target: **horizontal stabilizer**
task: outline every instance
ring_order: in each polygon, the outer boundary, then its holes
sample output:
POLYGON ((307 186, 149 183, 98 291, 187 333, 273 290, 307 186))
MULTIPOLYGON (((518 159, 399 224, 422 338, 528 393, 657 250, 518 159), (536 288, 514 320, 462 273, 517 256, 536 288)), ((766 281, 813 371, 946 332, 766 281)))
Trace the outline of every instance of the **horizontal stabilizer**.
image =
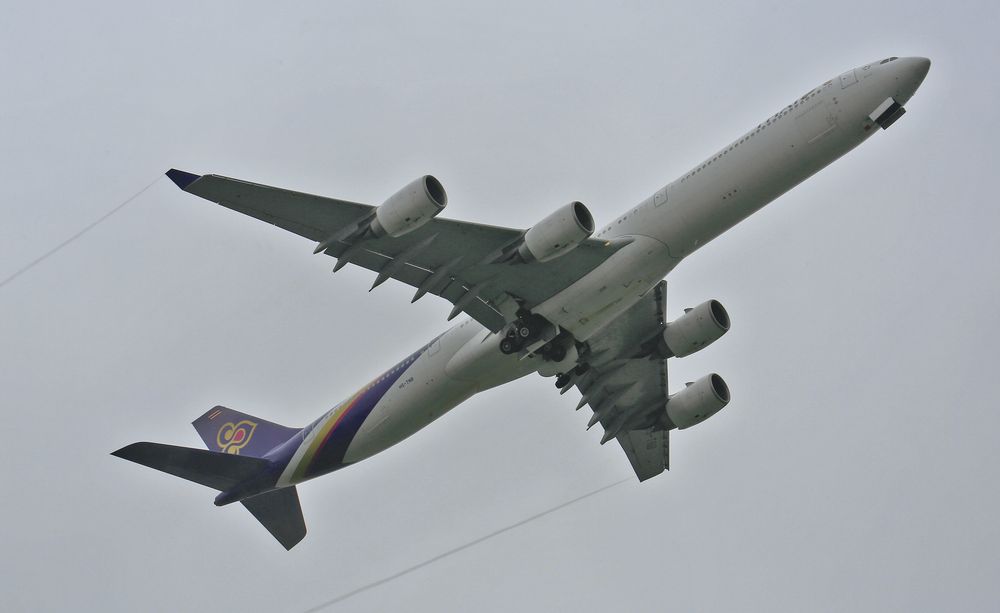
POLYGON ((222 491, 226 490, 265 470, 271 463, 262 459, 149 442, 137 442, 115 451, 112 455, 222 491))
MULTIPOLYGON (((125 459, 225 492, 242 483, 253 483, 252 478, 264 475, 271 463, 263 459, 148 442, 137 442, 115 451, 112 455, 125 459)), ((286 549, 290 549, 304 538, 306 529, 295 487, 288 487, 249 497, 240 501, 251 513, 286 549)))
POLYGON ((241 502, 254 516, 288 551, 306 536, 306 528, 297 494, 296 488, 293 486, 272 491, 245 499, 241 502))

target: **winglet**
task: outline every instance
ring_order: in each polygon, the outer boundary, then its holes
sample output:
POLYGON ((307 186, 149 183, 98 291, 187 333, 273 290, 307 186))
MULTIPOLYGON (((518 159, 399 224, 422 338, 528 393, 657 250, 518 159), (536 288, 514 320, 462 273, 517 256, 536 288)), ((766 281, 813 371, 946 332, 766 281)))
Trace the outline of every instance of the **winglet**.
POLYGON ((202 176, 175 169, 170 169, 165 173, 180 189, 185 190, 192 183, 202 176))

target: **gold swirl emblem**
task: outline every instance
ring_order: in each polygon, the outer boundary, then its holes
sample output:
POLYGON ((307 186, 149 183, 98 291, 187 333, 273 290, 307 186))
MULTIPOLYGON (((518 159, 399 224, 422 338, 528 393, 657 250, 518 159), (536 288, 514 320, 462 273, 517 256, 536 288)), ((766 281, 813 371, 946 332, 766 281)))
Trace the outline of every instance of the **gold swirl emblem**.
POLYGON ((236 423, 229 422, 223 425, 218 432, 217 437, 217 442, 222 452, 232 454, 239 454, 241 449, 248 444, 255 430, 257 424, 249 420, 243 420, 236 423))

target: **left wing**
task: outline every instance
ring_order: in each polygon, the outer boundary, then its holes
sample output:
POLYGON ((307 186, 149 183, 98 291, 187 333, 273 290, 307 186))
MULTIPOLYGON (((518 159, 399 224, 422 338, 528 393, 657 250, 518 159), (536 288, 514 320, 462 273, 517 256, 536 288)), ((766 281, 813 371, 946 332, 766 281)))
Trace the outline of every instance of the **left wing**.
POLYGON ((497 256, 523 236, 524 232, 520 230, 438 218, 434 218, 415 230, 399 237, 368 238, 353 244, 335 238, 370 220, 375 207, 359 203, 316 196, 214 175, 201 176, 172 169, 166 174, 183 190, 239 212, 267 222, 319 243, 326 253, 339 259, 335 270, 350 262, 378 273, 373 288, 391 277, 417 288, 413 301, 428 293, 443 297, 454 305, 449 320, 464 311, 493 332, 497 332, 514 319, 519 309, 530 309, 572 284, 609 258, 622 245, 588 239, 571 251, 551 261, 525 264, 496 263, 497 256))
POLYGON ((561 381, 563 393, 575 385, 583 395, 577 408, 589 405, 593 412, 588 428, 600 423, 605 431, 601 445, 616 437, 641 482, 669 468, 669 424, 666 417, 667 391, 667 361, 655 348, 665 325, 666 281, 661 281, 637 303, 588 341, 588 350, 582 357, 578 369, 561 381))

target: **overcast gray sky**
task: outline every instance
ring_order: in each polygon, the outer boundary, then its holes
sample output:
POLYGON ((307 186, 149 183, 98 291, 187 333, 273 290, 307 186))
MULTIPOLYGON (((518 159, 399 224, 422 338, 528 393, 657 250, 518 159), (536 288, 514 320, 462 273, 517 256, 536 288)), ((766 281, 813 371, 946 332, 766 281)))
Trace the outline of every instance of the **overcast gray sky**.
MULTIPOLYGON (((711 370, 724 375, 734 392, 733 404, 709 421, 672 437, 672 471, 643 484, 629 483, 337 605, 336 610, 869 610, 995 610, 1000 594, 1000 517, 996 390, 1000 264, 995 154, 999 9, 994 2, 680 3, 294 3, 35 3, 6 1, 0 23, 0 207, 0 279, 11 274, 174 166, 376 204, 420 173, 434 172, 449 190, 449 217, 525 228, 558 205, 579 198, 607 222, 803 92, 849 68, 890 55, 930 56, 934 66, 902 120, 690 258, 670 276, 670 313, 715 296, 727 305, 735 326, 719 344, 671 365, 672 389, 711 370)), ((312 243, 180 192, 165 178, 107 222, 0 290, 0 392, 4 457, 0 531, 0 608, 7 610, 302 610, 632 472, 620 449, 584 429, 589 415, 538 376, 477 396, 410 439, 377 457, 299 488, 310 535, 288 554, 239 506, 214 508, 212 491, 108 456, 136 439, 199 446, 191 420, 217 403, 298 427, 445 328, 449 305, 435 298, 409 305, 410 289, 390 282, 369 295, 372 273, 351 267, 331 276, 332 259, 312 255, 312 243)))

